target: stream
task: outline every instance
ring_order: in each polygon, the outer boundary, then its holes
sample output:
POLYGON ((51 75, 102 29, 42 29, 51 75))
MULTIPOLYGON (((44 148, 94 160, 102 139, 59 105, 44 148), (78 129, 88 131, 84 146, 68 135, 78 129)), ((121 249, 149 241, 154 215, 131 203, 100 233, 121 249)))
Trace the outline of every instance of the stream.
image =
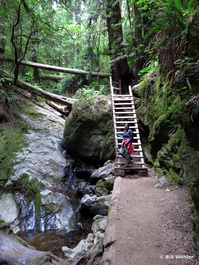
MULTIPOLYGON (((81 239, 85 238, 91 230, 92 221, 92 217, 82 216, 79 211, 79 203, 84 194, 83 190, 89 183, 89 177, 88 170, 82 169, 74 170, 74 159, 68 155, 62 144, 62 138, 65 121, 59 113, 46 106, 35 106, 35 110, 38 114, 36 119, 31 118, 21 113, 21 117, 28 126, 28 131, 25 135, 27 144, 20 153, 18 153, 14 162, 13 175, 11 179, 15 184, 15 189, 13 207, 18 208, 18 217, 15 221, 15 229, 18 236, 27 241, 38 250, 49 251, 58 256, 63 258, 64 254, 61 250, 62 245, 73 249, 81 239)), ((82 167, 81 162, 78 162, 78 166, 82 167)))

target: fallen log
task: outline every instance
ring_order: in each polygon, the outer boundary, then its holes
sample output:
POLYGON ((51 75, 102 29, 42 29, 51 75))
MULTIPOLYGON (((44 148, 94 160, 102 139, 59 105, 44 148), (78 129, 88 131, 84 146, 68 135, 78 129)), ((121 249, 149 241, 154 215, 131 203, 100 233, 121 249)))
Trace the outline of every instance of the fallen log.
MULTIPOLYGON (((33 94, 35 94, 41 97, 51 101, 55 102, 59 104, 65 105, 69 107, 72 107, 72 104, 78 99, 75 99, 59 95, 48 92, 41 89, 26 82, 19 79, 18 79, 16 83, 16 85, 23 89, 28 91, 33 94)), ((0 73, 4 75, 8 81, 13 82, 13 76, 7 72, 1 69, 0 68, 0 73)))
POLYGON ((55 103, 51 101, 47 101, 46 103, 50 106, 52 107, 61 113, 65 115, 68 115, 70 111, 70 108, 69 107, 58 104, 55 103))
MULTIPOLYGON (((23 60, 19 63, 23 65, 32 67, 37 68, 43 69, 51 71, 55 71, 65 73, 76 74, 85 75, 89 75, 103 77, 108 77, 112 75, 109 73, 105 73, 89 71, 82 70, 76 69, 74 69, 62 67, 50 65, 28 61, 23 60)), ((1 58, 0 60, 3 61, 13 61, 13 59, 7 58, 1 58)))
POLYGON ((48 75, 41 74, 40 77, 40 79, 45 80, 51 80, 57 82, 58 82, 64 78, 66 78, 64 76, 60 75, 52 75, 48 74, 48 75))

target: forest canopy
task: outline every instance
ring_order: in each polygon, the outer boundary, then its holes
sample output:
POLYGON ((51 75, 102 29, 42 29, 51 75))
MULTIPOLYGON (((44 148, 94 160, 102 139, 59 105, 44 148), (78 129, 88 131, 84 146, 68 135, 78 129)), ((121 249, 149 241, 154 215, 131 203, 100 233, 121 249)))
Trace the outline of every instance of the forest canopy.
POLYGON ((1 67, 14 73, 15 82, 20 75, 25 76, 28 81, 40 82, 40 74, 47 73, 36 68, 32 69, 28 67, 20 66, 20 62, 24 60, 52 65, 98 72, 111 73, 115 81, 121 79, 125 86, 132 83, 132 78, 137 80, 141 70, 157 62, 161 64, 163 72, 167 73, 173 69, 176 61, 187 59, 185 36, 187 33, 187 28, 198 6, 196 0, 171 0, 167 1, 153 0, 123 0, 119 1, 111 0, 99 0, 97 1, 85 0, 0 0, 0 21, 1 25, 0 38, 1 67), (13 63, 7 60, 13 60, 13 63))

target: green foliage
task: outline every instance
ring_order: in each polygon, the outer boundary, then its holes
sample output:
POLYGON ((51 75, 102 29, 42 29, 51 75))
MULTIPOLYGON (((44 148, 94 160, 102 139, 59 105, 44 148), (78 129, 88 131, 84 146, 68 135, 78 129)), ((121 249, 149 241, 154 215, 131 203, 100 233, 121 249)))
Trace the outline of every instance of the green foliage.
POLYGON ((16 155, 16 153, 20 151, 26 143, 25 139, 24 138, 23 133, 27 132, 27 125, 19 121, 17 121, 13 123, 5 126, 2 126, 0 132, 0 151, 1 149, 0 156, 0 182, 2 188, 4 186, 3 185, 8 179, 12 171, 12 168, 14 163, 14 159, 16 155))
POLYGON ((157 66, 157 62, 153 61, 148 62, 148 65, 141 70, 140 69, 139 74, 150 74, 150 73, 155 71, 157 66))
POLYGON ((85 86, 82 88, 78 89, 74 96, 74 98, 76 98, 78 99, 82 97, 86 97, 98 95, 108 95, 110 92, 110 88, 106 85, 99 85, 98 83, 92 82, 89 86, 85 86))
POLYGON ((22 76, 22 79, 27 82, 32 83, 33 83, 34 79, 33 72, 31 71, 29 71, 25 73, 26 74, 22 76))

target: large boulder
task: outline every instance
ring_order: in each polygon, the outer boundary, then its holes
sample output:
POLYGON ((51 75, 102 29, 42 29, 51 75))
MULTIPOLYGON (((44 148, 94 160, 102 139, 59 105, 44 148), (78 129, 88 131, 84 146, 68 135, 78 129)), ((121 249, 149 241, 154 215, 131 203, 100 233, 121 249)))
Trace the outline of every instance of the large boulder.
POLYGON ((94 97, 90 97, 86 99, 82 99, 74 103, 72 110, 65 124, 64 137, 64 142, 68 153, 74 157, 78 157, 86 161, 97 162, 104 162, 110 159, 114 159, 114 136, 113 127, 112 112, 111 101, 109 97, 103 96, 96 96, 94 97))

